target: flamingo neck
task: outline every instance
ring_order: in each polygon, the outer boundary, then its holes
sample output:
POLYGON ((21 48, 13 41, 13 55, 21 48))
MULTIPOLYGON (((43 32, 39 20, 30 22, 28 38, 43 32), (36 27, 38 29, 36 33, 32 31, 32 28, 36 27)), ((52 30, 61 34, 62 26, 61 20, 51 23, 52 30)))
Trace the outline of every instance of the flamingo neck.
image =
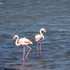
POLYGON ((19 37, 18 35, 15 43, 18 47, 19 46, 18 41, 19 41, 19 37))
POLYGON ((44 40, 44 36, 41 29, 40 32, 40 33, 44 40))

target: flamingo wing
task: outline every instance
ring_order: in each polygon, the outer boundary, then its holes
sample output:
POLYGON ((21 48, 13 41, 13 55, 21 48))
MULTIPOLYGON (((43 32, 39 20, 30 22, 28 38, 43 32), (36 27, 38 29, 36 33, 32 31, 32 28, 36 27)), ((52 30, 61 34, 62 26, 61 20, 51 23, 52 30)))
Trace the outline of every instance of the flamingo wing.
POLYGON ((20 38, 19 41, 19 43, 23 45, 24 44, 32 44, 32 42, 28 39, 24 37, 25 38, 20 38))

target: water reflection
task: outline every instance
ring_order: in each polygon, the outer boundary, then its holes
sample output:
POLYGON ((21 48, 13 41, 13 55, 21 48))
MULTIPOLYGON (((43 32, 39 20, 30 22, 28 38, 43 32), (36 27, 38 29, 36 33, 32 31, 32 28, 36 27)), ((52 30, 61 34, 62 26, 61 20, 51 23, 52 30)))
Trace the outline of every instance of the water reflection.
POLYGON ((37 59, 27 60, 23 62, 23 63, 16 66, 17 69, 20 70, 35 70, 33 69, 40 70, 45 70, 43 69, 47 70, 46 66, 47 68, 46 64, 47 64, 46 60, 44 60, 41 58, 37 59), (34 62, 33 63, 33 61, 34 61, 34 62))

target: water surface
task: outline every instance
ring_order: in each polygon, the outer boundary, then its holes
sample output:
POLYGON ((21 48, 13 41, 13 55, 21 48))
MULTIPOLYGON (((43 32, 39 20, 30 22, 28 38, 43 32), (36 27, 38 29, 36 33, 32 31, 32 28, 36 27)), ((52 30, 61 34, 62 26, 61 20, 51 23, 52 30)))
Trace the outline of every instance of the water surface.
MULTIPOLYGON (((6 69, 4 68, 10 69, 25 70, 70 70, 70 0, 0 0, 0 68, 3 69, 1 68, 6 69), (19 35, 21 37, 26 37, 30 39, 35 44, 31 45, 30 45, 32 49, 31 53, 29 54, 28 59, 24 62, 22 62, 22 55, 23 47, 18 47, 13 43, 16 42, 12 40, 12 39, 15 34, 19 35), (36 43, 34 37, 35 35, 39 33, 40 28, 41 28, 44 27, 47 31, 47 33, 44 33, 45 39, 46 40, 42 41, 42 56, 40 57, 37 56, 36 49, 36 43)), ((28 51, 28 49, 25 50, 28 51)))

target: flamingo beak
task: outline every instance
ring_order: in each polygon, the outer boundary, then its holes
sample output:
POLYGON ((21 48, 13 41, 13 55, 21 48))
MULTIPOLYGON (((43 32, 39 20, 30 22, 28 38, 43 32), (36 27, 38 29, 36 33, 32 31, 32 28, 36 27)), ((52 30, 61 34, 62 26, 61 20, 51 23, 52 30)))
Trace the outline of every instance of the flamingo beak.
POLYGON ((14 35, 13 40, 16 38, 14 35))
POLYGON ((46 33, 46 30, 43 31, 46 33))

